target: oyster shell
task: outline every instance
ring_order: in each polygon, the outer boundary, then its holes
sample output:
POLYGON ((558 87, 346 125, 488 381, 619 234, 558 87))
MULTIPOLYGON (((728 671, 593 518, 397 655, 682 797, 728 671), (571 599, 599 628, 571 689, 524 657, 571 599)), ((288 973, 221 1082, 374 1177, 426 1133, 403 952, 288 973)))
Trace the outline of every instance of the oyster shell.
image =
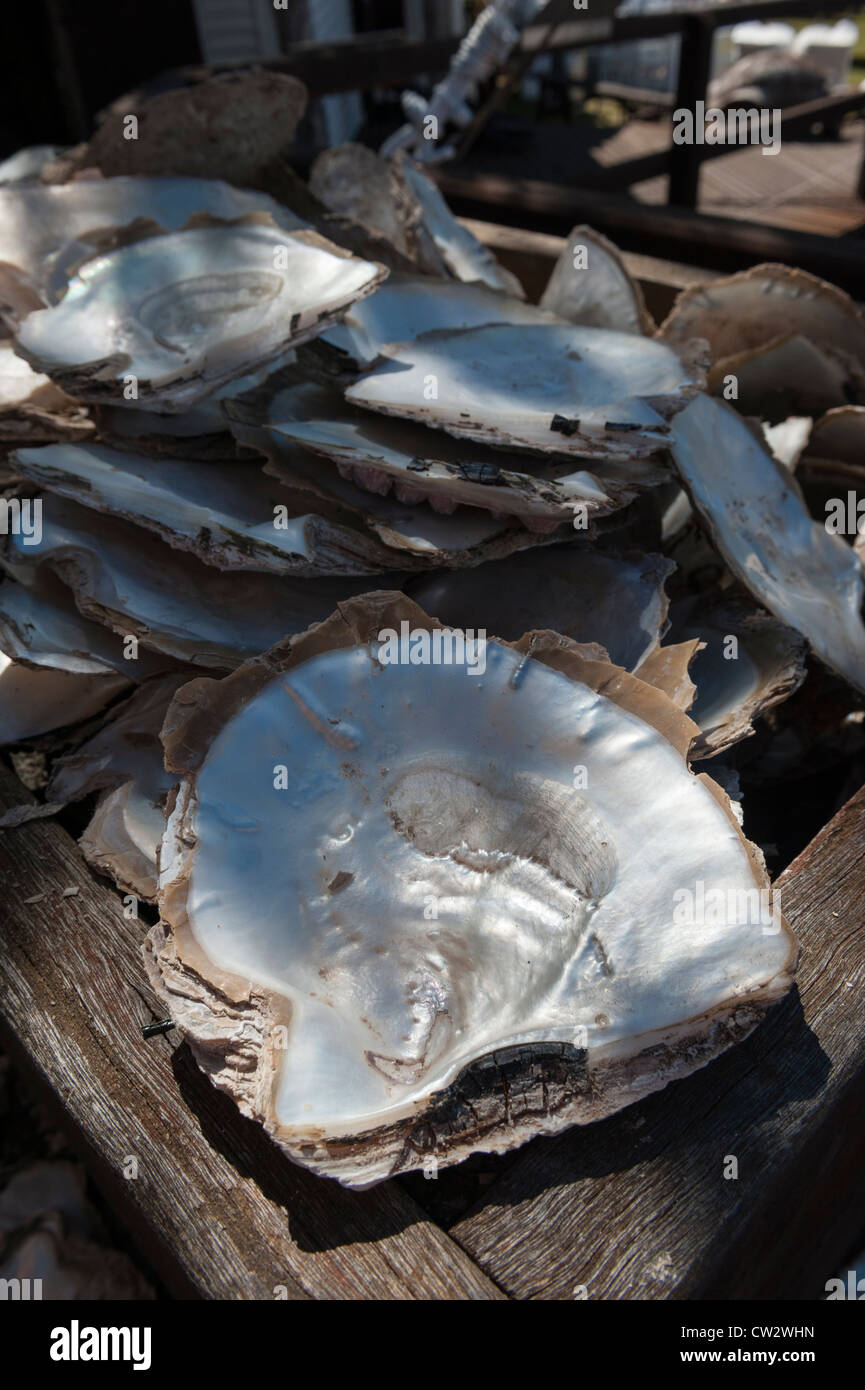
POLYGON ((453 275, 458 280, 483 283, 517 298, 525 297, 518 279, 499 265, 494 256, 454 217, 436 186, 403 155, 385 159, 359 144, 345 144, 320 153, 310 172, 310 187, 314 196, 334 213, 346 215, 382 234, 423 272, 435 276, 453 275))
MULTIPOLYGON (((234 184, 247 185, 259 170, 285 151, 306 108, 307 96, 304 84, 288 74, 257 69, 221 72, 193 85, 161 92, 140 103, 123 100, 110 108, 75 162, 78 168, 99 169, 104 176, 133 175, 168 175, 207 178, 215 175, 234 184), (128 139, 126 123, 130 114, 137 115, 137 138, 128 139)), ((66 178, 72 173, 67 162, 66 178)))
POLYGON ((245 376, 234 378, 184 412, 163 416, 152 410, 105 405, 91 407, 101 442, 119 449, 148 455, 165 454, 171 457, 205 461, 236 461, 243 455, 231 434, 224 406, 235 397, 266 389, 271 376, 276 382, 284 374, 293 373, 296 353, 291 349, 281 360, 276 372, 271 362, 245 376))
POLYGON ((421 208, 425 225, 450 273, 458 279, 468 283, 482 283, 517 298, 524 298, 524 291, 518 278, 499 264, 492 251, 477 239, 469 229, 454 216, 436 185, 405 154, 398 154, 395 159, 405 181, 421 208))
POLYGON ((45 799, 52 804, 66 804, 100 791, 98 805, 79 842, 86 859, 95 869, 112 877, 120 888, 146 901, 155 901, 157 882, 157 851, 165 829, 165 802, 178 777, 165 770, 160 732, 171 699, 189 678, 185 673, 174 673, 146 682, 117 709, 97 733, 74 752, 55 762, 45 799))
POLYGON ((35 183, 12 187, 0 187, 0 310, 13 320, 49 302, 49 285, 58 278, 58 261, 71 262, 94 249, 83 239, 94 232, 128 227, 141 220, 171 233, 184 227, 197 214, 230 221, 255 212, 267 212, 276 224, 291 232, 305 226, 304 221, 264 193, 241 190, 217 180, 173 178, 80 179, 54 187, 35 183))
POLYGON ((430 277, 393 274, 373 294, 351 306, 340 323, 326 330, 320 340, 341 355, 336 365, 346 368, 367 369, 374 363, 388 344, 407 341, 433 330, 478 327, 493 323, 532 324, 557 322, 546 310, 492 290, 483 285, 436 280, 430 277))
POLYGON ((144 403, 167 414, 186 409, 227 382, 281 356, 295 344, 315 335, 355 300, 371 292, 387 273, 384 267, 355 258, 311 231, 287 233, 266 217, 228 225, 206 226, 138 241, 84 264, 59 305, 30 314, 18 332, 17 351, 71 394, 87 400, 144 403))
POLYGON ((6 578, 0 585, 0 745, 20 742, 91 718, 129 688, 138 675, 135 663, 124 661, 120 639, 78 615, 68 591, 50 576, 40 585, 30 590, 6 578))
POLYGON ((861 368, 849 354, 837 348, 812 342, 801 334, 796 334, 720 359, 711 369, 707 378, 708 389, 715 394, 724 394, 727 381, 735 377, 736 387, 735 405, 741 414, 754 416, 764 421, 779 422, 791 415, 814 416, 862 395, 865 381, 861 368))
MULTIPOLYGON (((510 516, 532 531, 550 532, 563 524, 572 524, 578 511, 583 522, 627 504, 635 496, 639 481, 635 478, 598 477, 588 470, 575 468, 573 459, 565 456, 540 460, 499 451, 474 443, 468 445, 417 424, 381 419, 349 405, 327 389, 306 384, 284 389, 270 407, 269 429, 293 443, 330 460, 343 475, 367 490, 386 496, 392 488, 398 500, 409 505, 425 502, 446 515, 462 504, 484 509, 498 516, 510 516)), ((668 476, 647 464, 643 481, 647 485, 668 476)))
POLYGON ((754 720, 796 692, 806 677, 806 645, 800 634, 753 604, 735 600, 713 604, 691 599, 672 607, 670 637, 674 642, 699 637, 703 649, 697 654, 691 671, 698 693, 689 713, 701 730, 690 751, 691 760, 709 758, 723 752, 754 733, 754 720))
POLYGON ((179 459, 226 462, 239 460, 239 449, 229 431, 219 401, 210 396, 202 402, 181 414, 162 416, 153 411, 107 406, 92 406, 91 411, 101 443, 122 451, 131 451, 149 457, 162 454, 179 459))
POLYGON ((641 288, 628 271, 617 247, 605 237, 583 223, 572 229, 539 303, 561 319, 579 324, 637 334, 652 334, 656 326, 646 307, 641 288), (586 251, 585 266, 577 263, 581 249, 586 251))
POLYGON ((26 571, 27 584, 5 579, 0 585, 0 646, 13 660, 35 666, 49 666, 79 674, 94 675, 120 674, 126 682, 143 681, 165 671, 170 662, 146 650, 127 656, 120 637, 102 625, 88 620, 77 608, 71 590, 47 570, 39 570, 35 576, 26 571))
POLYGON ((865 320, 850 297, 836 287, 805 272, 785 265, 766 263, 737 274, 682 290, 657 336, 674 345, 699 337, 709 342, 713 363, 785 341, 792 335, 801 336, 825 350, 831 356, 839 352, 856 365, 860 378, 865 366, 865 320))
MULTIPOLYGON (((368 528, 396 553, 400 564, 412 568, 441 565, 450 568, 464 568, 538 544, 539 535, 479 509, 461 505, 446 514, 435 513, 428 505, 402 503, 393 494, 385 495, 362 488, 349 476, 342 476, 335 465, 292 442, 274 426, 285 413, 281 394, 277 394, 267 408, 268 420, 258 423, 232 418, 232 431, 239 445, 259 451, 266 460, 264 471, 292 490, 305 490, 311 494, 310 507, 319 510, 336 507, 360 518, 368 528)), ((232 402, 228 408, 231 413, 238 407, 232 402)))
POLYGON ((848 405, 828 412, 814 423, 805 453, 805 459, 809 461, 820 460, 847 465, 861 473, 865 468, 865 407, 848 405))
POLYGON ((865 525, 863 501, 865 497, 865 407, 845 406, 829 412, 814 424, 809 444, 800 461, 799 470, 800 481, 813 514, 825 519, 826 524, 835 525, 839 504, 846 521, 846 531, 853 543, 854 551, 861 563, 865 564, 865 525))
POLYGON ((658 647, 667 623, 668 601, 664 584, 676 567, 663 555, 607 553, 591 545, 574 543, 535 550, 501 561, 490 562, 463 574, 433 574, 408 581, 407 592, 413 601, 448 627, 485 631, 512 642, 535 628, 553 630, 580 643, 599 643, 614 664, 639 673, 640 664, 658 647))
POLYGON ((34 371, 30 364, 18 355, 10 342, 0 341, 0 448, 13 443, 41 442, 59 439, 85 439, 93 433, 94 427, 82 405, 53 384, 49 377, 34 371))
POLYGON ((665 447, 670 420, 704 384, 701 373, 660 342, 607 330, 555 324, 495 325, 459 331, 440 330, 388 348, 379 365, 346 390, 348 402, 385 414, 409 418, 480 443, 614 460, 646 457, 665 447))
POLYGON ((149 969, 206 1072, 299 1163, 351 1186, 364 1186, 434 1158, 441 1164, 599 1118, 692 1071, 751 1030, 790 982, 796 948, 775 906, 760 926, 737 895, 770 903, 761 856, 743 838, 723 792, 688 770, 684 755, 695 727, 659 692, 556 634, 529 634, 516 648, 489 641, 477 682, 460 665, 384 661, 384 641, 403 624, 430 640, 436 624, 397 594, 343 604, 331 620, 220 682, 195 681, 176 697, 164 729, 167 765, 183 777, 160 854, 160 922, 149 939, 149 969), (693 894, 717 893, 720 911, 702 917, 693 894), (273 760, 305 771, 281 782, 273 760), (588 774, 575 791, 574 764, 588 774))
POLYGON ((310 172, 309 185, 312 195, 334 214, 346 216, 384 236, 400 253, 426 274, 439 277, 447 274, 446 266, 424 222, 422 209, 406 184, 399 166, 393 161, 383 159, 365 145, 348 143, 323 151, 316 159, 310 172))
POLYGON ((732 572, 773 615, 802 634, 823 661, 846 678, 859 692, 865 692, 865 630, 860 616, 863 596, 863 578, 859 562, 847 543, 810 518, 798 486, 786 468, 770 456, 757 436, 737 414, 710 396, 699 396, 673 421, 671 452, 704 526, 732 572))
POLYGON ((19 450, 12 456, 19 473, 55 493, 100 512, 120 517, 153 531, 174 548, 188 551, 216 568, 311 576, 374 574, 391 569, 395 558, 386 546, 349 517, 339 523, 320 515, 312 506, 310 496, 289 491, 253 465, 197 462, 166 457, 149 458, 93 444, 85 447, 58 445, 19 450))
POLYGON ((0 647, 0 744, 15 744, 83 721, 99 713, 128 687, 126 681, 115 673, 95 675, 81 674, 46 665, 28 666, 12 660, 0 647))
POLYGON ((144 646, 182 662, 227 671, 268 648, 288 633, 302 631, 331 612, 336 602, 370 588, 369 579, 297 579, 275 575, 219 571, 182 552, 173 550, 140 528, 116 518, 109 518, 56 496, 45 510, 40 544, 25 547, 18 536, 9 537, 5 568, 25 584, 46 565, 71 587, 81 613, 124 635, 136 635, 144 646))

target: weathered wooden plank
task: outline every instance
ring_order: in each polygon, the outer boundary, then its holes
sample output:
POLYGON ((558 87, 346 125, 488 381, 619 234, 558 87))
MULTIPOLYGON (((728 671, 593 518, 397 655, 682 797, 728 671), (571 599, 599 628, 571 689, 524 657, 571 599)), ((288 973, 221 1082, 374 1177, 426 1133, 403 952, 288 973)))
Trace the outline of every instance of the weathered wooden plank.
POLYGON ((797 992, 777 1006, 749 1039, 699 1073, 598 1125, 532 1144, 450 1233, 514 1297, 570 1300, 584 1285, 590 1299, 818 1298, 865 1222, 865 1189, 860 1179, 865 1156, 865 1040, 862 1028, 862 994, 865 976, 865 788, 861 789, 778 880, 782 906, 802 945, 797 992), (738 1179, 723 1176, 731 1156, 738 1162, 738 1179))
MULTIPOLYGON (((306 83, 311 96, 389 86, 405 86, 417 74, 443 72, 460 43, 459 37, 411 39, 401 29, 358 34, 326 43, 311 41, 293 43, 285 55, 254 64, 295 75, 306 83)), ((570 23, 559 23, 551 35, 548 25, 535 22, 523 29, 517 53, 535 54, 543 48, 550 51, 578 49, 602 42, 620 42, 679 33, 693 11, 687 10, 613 17, 606 4, 579 12, 570 23)), ((711 24, 734 24, 741 18, 814 17, 814 0, 752 0, 748 3, 710 7, 705 17, 711 24)), ((200 65, 184 65, 160 76, 172 76, 179 82, 200 80, 203 71, 200 65)), ((820 5, 819 10, 827 15, 845 13, 842 3, 820 5)), ((231 62, 213 65, 220 70, 249 66, 246 62, 231 62)))
MULTIPOLYGON (((677 90, 676 109, 696 111, 698 102, 704 101, 711 72, 714 26, 697 12, 686 20, 682 33, 677 90)), ((697 207, 700 167, 700 154, 705 147, 691 142, 684 144, 672 144, 668 152, 669 172, 669 202, 692 208, 697 207)))
POLYGON ((592 96, 612 98, 631 105, 656 108, 660 111, 672 111, 676 106, 676 93, 659 91, 649 88, 640 88, 624 82, 608 80, 594 82, 591 92, 592 96))
POLYGON ((439 74, 445 70, 460 41, 453 37, 426 39, 407 39, 402 31, 385 31, 380 33, 356 35, 326 43, 313 41, 294 44, 285 57, 267 61, 263 66, 297 76, 305 83, 311 96, 389 86, 403 86, 419 73, 439 74))
POLYGON ((756 261, 781 261, 815 273, 862 297, 862 252, 856 239, 828 238, 727 217, 709 215, 682 208, 654 206, 619 196, 537 180, 508 178, 490 174, 462 174, 438 168, 432 173, 456 215, 518 226, 541 232, 565 235, 575 223, 586 222, 611 237, 619 245, 645 254, 676 257, 692 264, 704 264, 717 271, 746 268, 756 261))
MULTIPOLYGON (((124 919, 120 897, 92 875, 73 840, 54 822, 33 822, 0 835, 0 879, 4 909, 0 931, 0 1009, 11 1035, 62 1104, 67 1121, 89 1152, 95 1178, 120 1214, 138 1234, 148 1257, 173 1289, 214 1299, 496 1299, 502 1294, 396 1184, 354 1194, 294 1166, 204 1078, 185 1046, 173 1046, 165 1036, 143 1042, 140 1027, 161 1013, 147 985, 139 955, 145 924, 124 919), (137 1160, 137 1178, 124 1177, 131 1160, 137 1160)), ((27 798, 19 782, 0 767, 0 807, 5 809, 27 798)))
MULTIPOLYGON (((696 208, 700 169, 704 164, 735 156, 745 147, 734 144, 689 144, 671 146, 615 162, 600 163, 583 171, 579 179, 581 188, 622 192, 636 184, 670 173, 669 203, 685 208, 696 208)), ((783 110, 780 122, 779 138, 790 140, 806 136, 814 126, 839 121, 845 115, 865 107, 865 91, 854 91, 847 94, 818 99, 783 110)), ((697 50, 701 64, 692 63, 683 69, 683 87, 674 100, 676 109, 694 111, 696 102, 705 98, 705 89, 699 85, 711 51, 711 32, 697 28, 702 41, 697 50), (684 82, 684 74, 694 74, 694 81, 684 82)))

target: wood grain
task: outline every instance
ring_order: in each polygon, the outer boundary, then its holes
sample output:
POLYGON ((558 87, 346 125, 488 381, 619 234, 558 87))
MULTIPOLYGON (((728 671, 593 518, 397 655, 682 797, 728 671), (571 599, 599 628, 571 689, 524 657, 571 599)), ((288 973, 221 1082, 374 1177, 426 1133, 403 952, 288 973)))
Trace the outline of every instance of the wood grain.
POLYGON ((511 1296, 533 1299, 818 1298, 865 1223, 865 1187, 860 1180, 865 1156, 865 1039, 862 1026, 865 942, 865 793, 862 788, 778 880, 782 907, 801 943, 798 990, 776 1007, 750 1038, 704 1070, 603 1123, 532 1144, 450 1232, 511 1296), (724 1178, 727 1157, 738 1161, 738 1179, 724 1178))
POLYGON ((574 225, 583 221, 610 237, 621 248, 663 258, 672 257, 724 272, 747 268, 756 261, 782 261, 830 280, 857 297, 862 293, 861 251, 855 238, 827 237, 737 218, 717 216, 673 206, 658 207, 617 194, 535 180, 498 175, 437 167, 431 172, 455 215, 491 221, 566 236, 574 225))
MULTIPOLYGON (((140 1026, 163 1015, 147 984, 139 955, 146 924, 123 917, 121 897, 92 875, 74 841, 56 823, 32 822, 0 834, 0 1008, 9 1034, 62 1105, 65 1118, 89 1158, 94 1177, 137 1236, 144 1252, 174 1292, 213 1299, 486 1300, 504 1297, 459 1248, 394 1183, 354 1194, 296 1167, 202 1075, 187 1049, 165 1036, 143 1041, 140 1026), (138 1177, 123 1177, 131 1156, 138 1161, 138 1177)), ((29 794, 5 768, 0 770, 0 812, 27 799, 29 794)))

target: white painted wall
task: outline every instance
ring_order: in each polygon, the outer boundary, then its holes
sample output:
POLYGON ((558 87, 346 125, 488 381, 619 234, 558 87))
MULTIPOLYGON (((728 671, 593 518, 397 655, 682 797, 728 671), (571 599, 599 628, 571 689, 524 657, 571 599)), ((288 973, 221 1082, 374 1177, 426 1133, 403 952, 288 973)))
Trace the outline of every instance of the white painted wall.
MULTIPOLYGON (((344 93, 323 98, 320 103, 322 114, 324 139, 328 145, 336 145, 351 140, 359 129, 363 121, 364 109, 360 93, 344 93)), ((354 31, 351 0, 303 0, 306 6, 308 39, 325 41, 349 37, 354 31)))
POLYGON ((193 8, 203 61, 207 64, 257 58, 278 57, 281 51, 278 32, 272 0, 193 0, 193 8))

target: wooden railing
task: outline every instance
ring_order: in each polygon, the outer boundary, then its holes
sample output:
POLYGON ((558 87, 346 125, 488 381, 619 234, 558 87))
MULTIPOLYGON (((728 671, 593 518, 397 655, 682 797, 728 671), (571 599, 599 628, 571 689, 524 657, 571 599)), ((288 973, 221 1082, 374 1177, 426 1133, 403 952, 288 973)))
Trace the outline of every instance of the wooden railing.
MULTIPOLYGON (((850 11, 843 0, 764 0, 707 6, 703 9, 618 17, 611 13, 615 0, 598 0, 583 11, 574 11, 573 0, 551 0, 532 25, 526 28, 489 105, 500 105, 508 77, 523 74, 537 52, 575 50, 601 43, 616 43, 679 34, 682 40, 678 85, 674 103, 677 109, 694 110, 697 102, 705 100, 710 73, 712 42, 716 28, 748 20, 832 16, 850 11)), ((444 70, 458 44, 458 39, 408 40, 398 30, 374 35, 363 35, 327 44, 298 44, 284 57, 270 61, 267 66, 299 76, 313 95, 405 85, 420 74, 434 76, 444 70)), ((668 204, 696 207, 701 162, 723 156, 736 146, 691 144, 671 145, 670 149, 596 171, 586 186, 601 189, 623 189, 644 178, 669 173, 668 204)), ((865 92, 853 91, 786 110, 782 126, 786 134, 800 134, 815 124, 865 107, 865 92)))

